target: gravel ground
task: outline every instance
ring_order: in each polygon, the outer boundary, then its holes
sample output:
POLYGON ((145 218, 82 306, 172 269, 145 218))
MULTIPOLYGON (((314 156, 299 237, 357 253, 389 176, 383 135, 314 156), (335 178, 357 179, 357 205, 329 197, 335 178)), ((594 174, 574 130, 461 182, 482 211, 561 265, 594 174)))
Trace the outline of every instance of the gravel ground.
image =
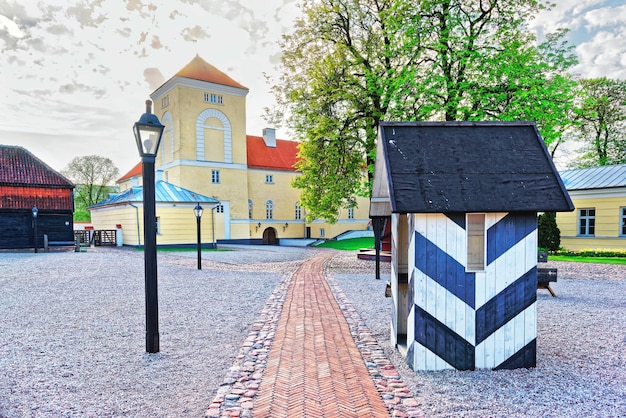
MULTIPOLYGON (((315 250, 283 247, 231 247, 235 251, 203 252, 203 270, 197 271, 195 253, 158 253, 160 354, 145 354, 145 308, 142 252, 128 250, 91 248, 87 253, 0 253, 0 417, 133 416, 202 417, 247 335, 248 330, 277 284, 294 273, 300 263, 315 250)), ((559 297, 553 299, 546 290, 538 291, 538 368, 509 371, 444 372, 414 373, 389 345, 390 298, 384 298, 384 287, 390 271, 384 268, 382 281, 373 278, 373 262, 358 260, 354 252, 338 253, 325 267, 350 299, 408 385, 420 399, 426 416, 508 417, 535 416, 554 417, 573 416, 626 417, 626 266, 549 262, 549 266, 559 267, 559 281, 552 286, 559 297)))
POLYGON ((207 252, 203 254, 203 270, 199 271, 195 252, 158 254, 160 354, 145 354, 145 306, 143 253, 137 251, 97 248, 84 253, 58 252, 52 253, 0 253, 0 417, 132 416, 137 417, 201 417, 210 403, 248 332, 249 327, 280 280, 291 276, 308 253, 301 250, 207 252))
POLYGON ((549 262, 546 267, 558 267, 558 282, 551 284, 558 297, 552 298, 547 290, 538 290, 538 313, 537 368, 499 371, 474 371, 412 372, 387 342, 389 338, 390 299, 384 297, 384 286, 390 274, 386 271, 380 281, 373 280, 367 262, 355 260, 348 254, 335 256, 328 269, 342 288, 400 373, 404 381, 419 397, 426 417, 626 417, 626 265, 615 266, 598 264, 549 262))

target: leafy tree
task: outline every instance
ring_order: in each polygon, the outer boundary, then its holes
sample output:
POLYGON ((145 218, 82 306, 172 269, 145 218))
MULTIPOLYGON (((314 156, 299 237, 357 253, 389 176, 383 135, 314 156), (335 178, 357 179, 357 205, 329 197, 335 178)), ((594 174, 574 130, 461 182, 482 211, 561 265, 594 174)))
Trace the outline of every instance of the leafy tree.
POLYGON ((555 212, 545 212, 538 217, 538 244, 540 248, 545 248, 551 251, 557 251, 560 247, 560 230, 557 225, 555 212))
POLYGON ((303 14, 296 22, 295 31, 282 40, 282 76, 273 88, 278 106, 270 116, 270 122, 285 120, 301 142, 299 168, 303 173, 293 183, 302 190, 301 202, 308 210, 308 216, 335 220, 339 209, 354 205, 354 195, 369 192, 368 184, 363 184, 365 167, 372 168, 378 127, 381 120, 535 120, 546 142, 554 150, 567 123, 573 82, 565 70, 576 62, 563 40, 564 31, 552 34, 540 46, 524 26, 534 13, 545 6, 537 0, 437 0, 427 1, 405 0, 303 0, 301 7, 303 14))
POLYGON ((579 124, 577 131, 578 137, 584 142, 583 155, 579 162, 580 167, 611 165, 626 163, 626 81, 604 78, 586 79, 579 81, 580 95, 580 103, 576 110, 576 119, 579 124))
POLYGON ((74 219, 77 221, 88 221, 90 218, 89 213, 86 208, 102 200, 108 196, 108 193, 115 189, 113 186, 114 182, 119 175, 119 170, 109 158, 94 155, 75 157, 61 173, 73 181, 76 185, 74 192, 75 210, 74 219))

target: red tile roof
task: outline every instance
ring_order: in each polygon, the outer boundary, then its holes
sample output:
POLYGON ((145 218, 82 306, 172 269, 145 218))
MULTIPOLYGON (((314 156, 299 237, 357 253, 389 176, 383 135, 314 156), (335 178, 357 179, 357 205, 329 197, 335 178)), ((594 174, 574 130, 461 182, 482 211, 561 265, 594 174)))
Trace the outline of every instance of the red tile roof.
POLYGON ((262 137, 247 135, 247 163, 249 168, 258 168, 295 171, 294 165, 298 159, 298 142, 285 140, 276 140, 276 147, 267 147, 262 137))
POLYGON ((240 84, 218 69, 205 61, 197 55, 193 59, 175 75, 177 76, 199 80, 248 90, 248 88, 240 84))
MULTIPOLYGON (((276 140, 276 147, 267 147, 262 137, 257 136, 247 135, 247 164, 249 168, 271 169, 278 170, 295 171, 294 166, 297 160, 298 148, 299 143, 294 141, 282 140, 276 140)), ((128 180, 134 177, 142 175, 142 163, 140 162, 116 181, 119 183, 128 180)))
POLYGON ((61 188, 74 188, 74 184, 69 180, 46 164, 23 147, 17 146, 0 145, 0 185, 21 186, 31 186, 29 187, 41 186, 61 188))
POLYGON ((141 176, 142 174, 142 164, 143 163, 139 162, 129 171, 117 180, 118 183, 132 178, 137 176, 141 176))

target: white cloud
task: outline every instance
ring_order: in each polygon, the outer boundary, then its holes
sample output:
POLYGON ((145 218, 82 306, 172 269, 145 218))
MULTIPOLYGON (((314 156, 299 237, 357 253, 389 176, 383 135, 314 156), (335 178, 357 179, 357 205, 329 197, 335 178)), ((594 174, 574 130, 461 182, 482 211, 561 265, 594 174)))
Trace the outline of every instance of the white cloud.
POLYGON ((6 30, 10 36, 17 38, 21 38, 25 35, 20 29, 18 25, 12 20, 5 16, 0 15, 0 30, 6 30))
MULTIPOLYGON (((263 74, 273 75, 281 53, 277 42, 299 13, 296 0, 127 0, 89 0, 69 2, 65 0, 0 0, 0 46, 3 55, 0 61, 0 110, 0 131, 4 144, 14 139, 29 145, 29 149, 57 169, 87 148, 89 154, 100 153, 112 158, 121 171, 129 169, 138 161, 130 127, 144 110, 144 101, 154 89, 182 68, 197 54, 250 89, 247 99, 247 132, 259 135, 266 122, 259 115, 273 102, 263 74), (80 132, 85 129, 90 133, 85 135, 80 132)), ((554 10, 538 15, 531 25, 542 34, 563 26, 571 28, 581 63, 576 69, 585 76, 625 77, 626 45, 623 0, 559 0, 554 10), (611 25, 602 24, 611 18, 611 25)))

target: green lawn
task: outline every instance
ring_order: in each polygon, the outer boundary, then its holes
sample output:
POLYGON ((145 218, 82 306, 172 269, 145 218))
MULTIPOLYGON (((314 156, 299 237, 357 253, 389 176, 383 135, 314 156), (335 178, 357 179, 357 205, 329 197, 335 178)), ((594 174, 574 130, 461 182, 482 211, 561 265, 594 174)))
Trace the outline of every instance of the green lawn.
POLYGON ((626 258, 622 257, 595 257, 573 256, 553 255, 549 255, 548 259, 552 261, 578 262, 592 263, 607 264, 626 264, 626 258))
POLYGON ((362 248, 374 248, 374 237, 365 237, 363 238, 357 238, 341 240, 335 240, 327 241, 321 244, 315 247, 322 248, 329 248, 341 250, 358 250, 362 248))

